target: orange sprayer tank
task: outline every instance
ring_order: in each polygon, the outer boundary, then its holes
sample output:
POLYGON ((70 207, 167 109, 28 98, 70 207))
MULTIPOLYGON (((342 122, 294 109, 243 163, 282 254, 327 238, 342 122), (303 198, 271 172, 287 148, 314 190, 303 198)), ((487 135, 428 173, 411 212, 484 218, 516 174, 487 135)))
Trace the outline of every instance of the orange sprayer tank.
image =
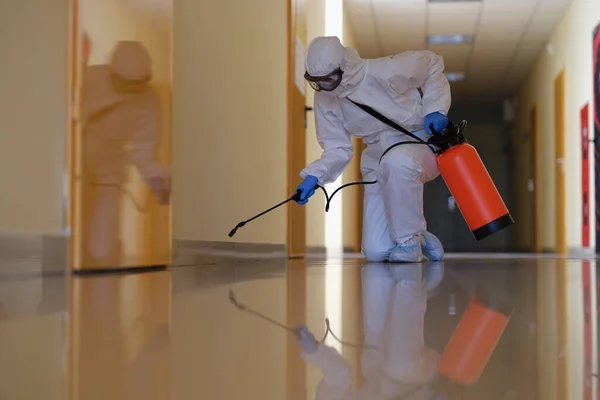
POLYGON ((429 142, 439 147, 437 161, 440 172, 460 211, 476 240, 481 240, 513 224, 514 222, 503 200, 475 148, 469 144, 461 133, 466 125, 464 121, 459 126, 449 125, 450 132, 435 135, 429 142))
POLYGON ((439 375, 446 381, 466 387, 473 385, 479 378, 486 366, 509 321, 513 308, 508 302, 504 301, 493 300, 488 296, 480 291, 471 300, 443 353, 438 364, 439 375))

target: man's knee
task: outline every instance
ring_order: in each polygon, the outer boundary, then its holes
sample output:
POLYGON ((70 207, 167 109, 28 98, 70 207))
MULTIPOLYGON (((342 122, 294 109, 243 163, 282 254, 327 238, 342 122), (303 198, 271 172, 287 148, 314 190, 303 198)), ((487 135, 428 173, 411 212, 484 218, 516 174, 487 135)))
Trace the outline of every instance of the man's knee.
POLYGON ((383 247, 378 243, 371 242, 367 240, 363 242, 362 248, 362 252, 365 258, 370 262, 385 262, 389 260, 390 249, 387 249, 383 247))
POLYGON ((400 176, 407 179, 416 180, 424 175, 424 169, 420 161, 414 156, 405 152, 390 152, 381 160, 381 170, 384 175, 389 176, 400 176))

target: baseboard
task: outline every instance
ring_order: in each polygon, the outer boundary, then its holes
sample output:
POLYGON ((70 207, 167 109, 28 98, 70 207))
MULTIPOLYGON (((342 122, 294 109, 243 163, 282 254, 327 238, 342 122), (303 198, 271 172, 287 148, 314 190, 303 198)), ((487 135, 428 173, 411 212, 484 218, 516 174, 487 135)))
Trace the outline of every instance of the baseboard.
MULTIPOLYGON (((283 258, 287 257, 287 249, 286 245, 280 244, 256 243, 226 242, 196 241, 192 240, 174 240, 172 245, 173 251, 173 266, 198 264, 211 261, 216 257, 224 256, 229 257, 240 257, 283 258)), ((326 246, 309 246, 307 249, 307 255, 326 255, 326 246)), ((345 254, 354 254, 353 248, 348 247, 343 249, 345 254)))
POLYGON ((229 242, 207 241, 178 240, 173 240, 173 247, 174 251, 184 250, 201 251, 208 251, 212 252, 217 251, 225 251, 229 252, 233 251, 250 252, 285 252, 286 246, 282 244, 256 243, 229 242))
POLYGON ((574 248, 569 248, 568 253, 569 257, 575 257, 587 259, 595 259, 596 257, 596 253, 595 248, 590 248, 576 247, 574 248))
MULTIPOLYGON (((327 248, 324 246, 308 246, 307 249, 307 253, 312 254, 324 254, 327 252, 327 248)), ((352 247, 348 246, 349 247, 344 247, 343 250, 344 254, 347 254, 356 253, 352 247)))
POLYGON ((7 274, 31 274, 66 273, 68 266, 68 246, 69 240, 67 236, 56 235, 34 234, 4 232, 0 232, 0 275, 7 274))
POLYGON ((258 256, 268 258, 284 258, 286 255, 286 246, 281 244, 257 243, 228 242, 206 241, 182 240, 173 240, 172 248, 173 252, 172 260, 174 266, 198 264, 215 257, 254 257, 258 256))

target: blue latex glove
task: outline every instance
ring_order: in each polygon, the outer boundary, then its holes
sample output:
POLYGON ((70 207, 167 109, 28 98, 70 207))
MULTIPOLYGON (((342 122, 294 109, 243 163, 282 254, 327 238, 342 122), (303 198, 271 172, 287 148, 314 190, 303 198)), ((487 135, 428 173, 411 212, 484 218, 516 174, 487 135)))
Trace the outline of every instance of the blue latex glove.
POLYGON ((428 134, 433 135, 433 131, 431 129, 431 124, 433 127, 436 132, 440 132, 447 127, 448 123, 448 118, 442 114, 438 112, 434 112, 429 114, 425 118, 425 127, 428 134))
POLYGON ((298 343, 303 349, 305 353, 315 353, 318 349, 318 343, 315 338, 313 334, 309 331, 307 327, 303 325, 299 325, 297 328, 298 334, 297 339, 298 343))
POLYGON ((299 200, 295 200, 298 204, 303 205, 307 203, 309 198, 315 193, 316 187, 318 183, 318 179, 313 176, 307 176, 303 182, 298 186, 297 191, 301 191, 300 195, 299 200))

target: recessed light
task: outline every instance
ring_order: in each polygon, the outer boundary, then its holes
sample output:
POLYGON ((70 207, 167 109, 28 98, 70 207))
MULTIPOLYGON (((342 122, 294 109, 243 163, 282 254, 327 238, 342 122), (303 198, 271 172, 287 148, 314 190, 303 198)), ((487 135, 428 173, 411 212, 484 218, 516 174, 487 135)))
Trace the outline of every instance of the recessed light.
POLYGON ((452 82, 456 82, 465 80, 466 76, 467 75, 463 72, 445 72, 444 74, 448 80, 448 81, 452 82))
POLYGON ((472 43, 474 39, 474 35, 470 34, 455 34, 451 35, 428 35, 428 44, 436 45, 445 44, 457 44, 472 43))
POLYGON ((428 2, 433 3, 448 3, 452 2, 456 3, 461 2, 482 2, 482 0, 428 0, 428 2))

